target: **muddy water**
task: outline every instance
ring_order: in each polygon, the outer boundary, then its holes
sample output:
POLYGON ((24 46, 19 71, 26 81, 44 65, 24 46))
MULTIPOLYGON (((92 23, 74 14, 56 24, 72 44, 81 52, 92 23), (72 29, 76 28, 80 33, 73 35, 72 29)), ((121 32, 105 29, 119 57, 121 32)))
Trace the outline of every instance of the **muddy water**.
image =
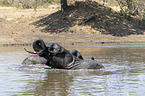
MULTIPOLYGON (((97 61, 105 66, 105 70, 78 70, 74 71, 70 70, 57 70, 47 69, 46 66, 41 66, 41 65, 25 67, 20 64, 29 54, 24 51, 22 47, 0 47, 0 96, 56 96, 144 96, 145 92, 145 45, 104 45, 98 46, 94 45, 92 46, 74 46, 73 49, 77 49, 81 52, 85 59, 90 59, 93 55, 97 61)), ((71 49, 71 47, 66 47, 67 49, 71 49)), ((27 49, 32 50, 28 46, 27 49)))

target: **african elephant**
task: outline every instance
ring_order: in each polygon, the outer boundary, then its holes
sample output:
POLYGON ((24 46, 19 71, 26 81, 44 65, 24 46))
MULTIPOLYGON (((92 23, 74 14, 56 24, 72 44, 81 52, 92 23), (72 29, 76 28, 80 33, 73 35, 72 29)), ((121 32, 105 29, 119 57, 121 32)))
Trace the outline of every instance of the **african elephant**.
MULTIPOLYGON (((23 60, 22 64, 26 64, 29 65, 34 64, 32 65, 39 64, 46 64, 47 60, 43 57, 40 57, 40 56, 33 52, 28 51, 24 48, 27 52, 32 54, 36 54, 37 55, 31 55, 25 59, 23 60)), ((68 50, 68 51, 79 58, 83 60, 83 58, 81 54, 75 49, 70 49, 72 50, 68 50)))
POLYGON ((44 58, 37 55, 31 55, 25 59, 22 63, 23 64, 29 64, 27 65, 34 64, 46 64, 47 60, 44 58))
POLYGON ((76 50, 75 49, 67 50, 60 45, 56 43, 46 43, 46 45, 42 39, 36 39, 33 43, 33 48, 35 52, 28 51, 26 50, 28 52, 34 54, 36 54, 41 57, 38 58, 44 58, 45 63, 46 65, 52 67, 50 68, 65 69, 97 69, 104 68, 104 66, 100 64, 99 64, 94 60, 84 60, 81 54, 76 50))

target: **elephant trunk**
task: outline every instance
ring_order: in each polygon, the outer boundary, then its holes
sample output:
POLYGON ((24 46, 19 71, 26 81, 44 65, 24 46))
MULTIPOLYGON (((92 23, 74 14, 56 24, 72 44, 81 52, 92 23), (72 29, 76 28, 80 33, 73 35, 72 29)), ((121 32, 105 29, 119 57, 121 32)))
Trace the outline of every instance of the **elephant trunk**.
POLYGON ((47 48, 43 40, 41 39, 36 39, 33 43, 33 48, 36 53, 41 57, 43 57, 48 60, 52 59, 51 58, 50 53, 49 53, 47 48))

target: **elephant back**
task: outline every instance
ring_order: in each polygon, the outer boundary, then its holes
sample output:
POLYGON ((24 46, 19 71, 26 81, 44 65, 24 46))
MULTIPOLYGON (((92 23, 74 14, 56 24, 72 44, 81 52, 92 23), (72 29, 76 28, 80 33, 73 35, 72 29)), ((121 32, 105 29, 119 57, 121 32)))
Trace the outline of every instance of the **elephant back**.
POLYGON ((46 64, 47 60, 44 58, 37 55, 31 55, 25 59, 22 63, 23 64, 28 64, 26 65, 35 64, 46 64))
POLYGON ((80 61, 75 63, 74 67, 71 69, 104 69, 104 67, 101 63, 100 65, 96 60, 82 60, 80 61))

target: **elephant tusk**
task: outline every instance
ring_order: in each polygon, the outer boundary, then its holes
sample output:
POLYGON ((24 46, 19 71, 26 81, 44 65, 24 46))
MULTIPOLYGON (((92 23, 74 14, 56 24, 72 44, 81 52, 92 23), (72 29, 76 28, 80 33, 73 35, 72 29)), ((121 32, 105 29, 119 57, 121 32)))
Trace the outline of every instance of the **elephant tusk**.
POLYGON ((24 49, 25 51, 31 54, 37 54, 37 53, 30 51, 28 51, 25 47, 24 49))

